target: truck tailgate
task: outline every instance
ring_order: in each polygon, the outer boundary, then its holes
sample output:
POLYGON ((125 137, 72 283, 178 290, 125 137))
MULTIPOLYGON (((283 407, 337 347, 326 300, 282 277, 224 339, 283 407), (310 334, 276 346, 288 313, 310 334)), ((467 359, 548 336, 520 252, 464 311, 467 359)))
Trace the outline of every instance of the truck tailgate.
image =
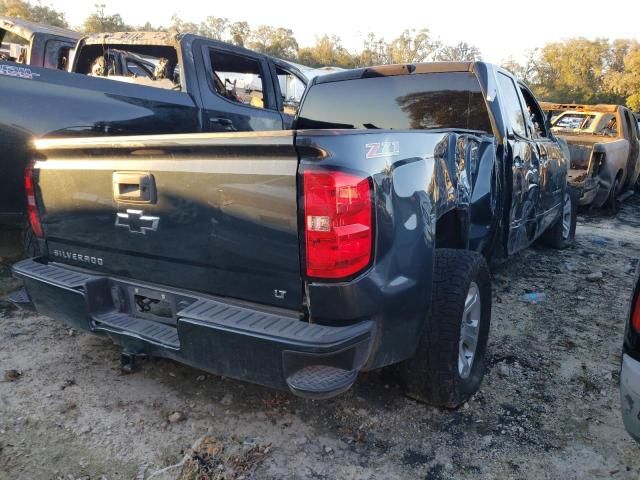
POLYGON ((260 132, 261 133, 172 135, 100 139, 44 140, 38 142, 39 157, 34 169, 38 190, 38 206, 47 243, 50 260, 121 277, 294 309, 300 309, 302 298, 298 230, 296 177, 298 162, 292 132, 260 132))

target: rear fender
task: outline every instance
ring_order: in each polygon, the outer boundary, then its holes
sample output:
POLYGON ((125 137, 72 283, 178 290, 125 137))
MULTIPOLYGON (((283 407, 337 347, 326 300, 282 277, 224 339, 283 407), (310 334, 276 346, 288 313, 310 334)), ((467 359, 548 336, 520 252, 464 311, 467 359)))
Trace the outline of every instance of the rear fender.
MULTIPOLYGON (((375 368, 401 361, 414 354, 430 306, 434 251, 436 247, 436 226, 438 219, 453 211, 469 226, 469 207, 473 197, 472 180, 479 170, 479 161, 483 149, 478 150, 471 161, 471 144, 481 145, 485 141, 476 135, 442 131, 411 132, 350 130, 346 131, 298 131, 296 145, 300 156, 299 179, 306 168, 338 169, 372 177, 375 195, 376 242, 371 266, 355 278, 333 282, 306 279, 306 301, 312 321, 322 324, 339 324, 352 323, 364 318, 375 320, 376 330, 372 344, 373 351, 366 368, 375 368), (392 149, 379 149, 375 156, 370 145, 395 143, 392 149)), ((466 247, 469 238, 465 232, 462 236, 466 247)))

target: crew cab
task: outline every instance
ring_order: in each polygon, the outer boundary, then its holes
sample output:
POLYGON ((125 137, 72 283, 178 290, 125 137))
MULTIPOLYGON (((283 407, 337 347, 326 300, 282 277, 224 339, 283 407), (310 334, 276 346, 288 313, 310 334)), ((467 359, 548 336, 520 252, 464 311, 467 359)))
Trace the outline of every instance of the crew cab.
POLYGON ((70 73, 0 61, 0 90, 3 94, 0 117, 0 219, 12 222, 21 219, 24 211, 24 194, 22 178, 29 156, 33 138, 177 133, 281 130, 291 128, 296 105, 307 81, 302 73, 287 62, 207 38, 191 35, 137 32, 97 34, 79 40, 70 73))
POLYGON ((567 142, 570 153, 571 163, 569 174, 569 183, 581 191, 578 205, 591 205, 598 208, 605 207, 614 212, 618 209, 620 195, 633 189, 640 174, 640 132, 634 114, 628 108, 618 105, 587 105, 543 103, 542 108, 556 114, 551 122, 553 131, 567 142))
POLYGON ((35 23, 26 20, 0 16, 0 60, 8 60, 27 65, 55 69, 66 70, 69 64, 69 60, 76 45, 82 34, 68 29, 35 23))
POLYGON ((14 264, 13 275, 24 280, 26 290, 20 298, 41 312, 79 329, 107 335, 123 348, 125 365, 140 354, 168 357, 217 374, 282 389, 310 398, 327 398, 347 390, 356 380, 358 372, 398 364, 398 375, 410 396, 435 404, 454 408, 475 393, 483 376, 491 313, 490 256, 510 256, 540 239, 556 249, 571 245, 575 231, 575 200, 567 184, 568 162, 532 93, 506 70, 481 62, 394 65, 345 71, 312 79, 302 102, 293 131, 38 140, 34 163, 25 176, 30 218, 43 255, 14 264))

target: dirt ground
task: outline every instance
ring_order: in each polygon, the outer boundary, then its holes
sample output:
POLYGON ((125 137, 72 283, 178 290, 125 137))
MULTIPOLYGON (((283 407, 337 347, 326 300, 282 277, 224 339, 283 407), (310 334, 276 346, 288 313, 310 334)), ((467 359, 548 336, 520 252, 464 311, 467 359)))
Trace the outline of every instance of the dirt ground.
MULTIPOLYGON (((639 479, 640 473, 639 447, 625 434, 620 415, 618 374, 625 313, 636 264, 640 256, 640 198, 628 200, 616 219, 593 213, 580 215, 576 247, 560 252, 532 247, 494 269, 494 299, 489 351, 489 369, 480 390, 469 403, 454 411, 428 407, 405 398, 388 374, 363 373, 354 387, 344 395, 328 401, 310 401, 238 381, 217 377, 165 360, 147 360, 140 371, 127 376, 119 372, 119 351, 108 339, 69 330, 56 321, 17 310, 0 302, 0 479, 162 479, 221 478, 290 479, 510 479, 639 479), (522 293, 544 292, 547 299, 534 305, 520 301, 522 293), (602 280, 587 281, 588 274, 602 272, 602 280), (196 477, 196 470, 209 476, 196 477)), ((4 265, 0 271, 0 296, 16 286, 4 265)), ((9 232, 3 232, 5 265, 16 256, 8 247, 9 232)))

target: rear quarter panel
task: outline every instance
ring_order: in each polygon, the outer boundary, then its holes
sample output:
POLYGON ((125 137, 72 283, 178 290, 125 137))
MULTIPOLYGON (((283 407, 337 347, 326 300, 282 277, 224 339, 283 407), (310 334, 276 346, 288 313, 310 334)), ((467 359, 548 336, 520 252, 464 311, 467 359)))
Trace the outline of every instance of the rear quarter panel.
MULTIPOLYGON (((465 136, 448 131, 383 131, 341 130, 337 131, 300 131, 295 142, 301 158, 298 179, 300 186, 302 173, 308 169, 337 169, 373 178, 376 239, 372 265, 357 277, 345 282, 322 282, 306 280, 307 301, 312 319, 320 323, 344 323, 366 318, 375 319, 378 326, 378 345, 368 367, 378 367, 406 359, 413 354, 426 316, 429 311, 437 220, 443 215, 457 208, 468 217, 472 200, 480 205, 487 197, 481 191, 490 190, 489 181, 474 181, 480 169, 478 159, 473 167, 467 156, 465 136), (477 195, 471 190, 474 183, 479 186, 477 195)), ((491 176, 491 166, 482 175, 491 176)), ((495 155, 487 155, 493 165, 495 155)), ((493 140, 487 140, 493 153, 493 140)), ((479 137, 467 135, 477 141, 479 137)))

